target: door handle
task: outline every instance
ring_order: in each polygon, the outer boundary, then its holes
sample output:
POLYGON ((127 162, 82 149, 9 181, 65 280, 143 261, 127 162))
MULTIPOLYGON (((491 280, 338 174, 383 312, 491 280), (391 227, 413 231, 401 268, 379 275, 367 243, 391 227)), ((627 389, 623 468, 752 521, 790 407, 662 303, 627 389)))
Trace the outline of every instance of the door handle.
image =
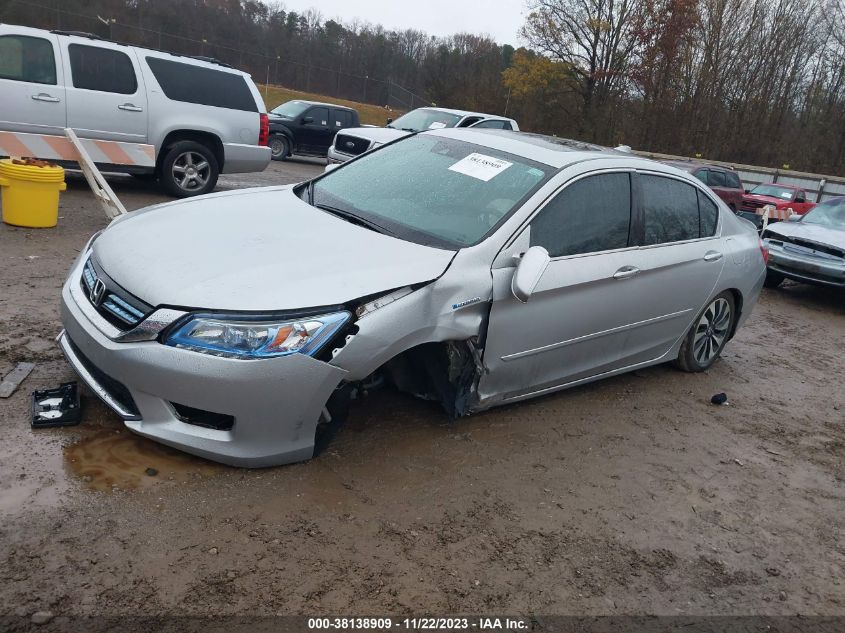
POLYGON ((636 267, 632 266, 624 266, 618 270, 613 274, 613 278, 618 280, 622 280, 631 278, 635 276, 640 273, 640 269, 636 267))
POLYGON ((143 108, 133 105, 135 104, 127 103, 126 104, 118 105, 118 109, 126 111, 135 112, 142 112, 143 108))
POLYGON ((714 251, 708 251, 704 256, 704 261, 709 262, 713 262, 718 261, 724 257, 722 253, 714 251))
POLYGON ((60 99, 52 96, 46 93, 41 93, 30 96, 33 100, 45 102, 56 103, 60 102, 60 99))

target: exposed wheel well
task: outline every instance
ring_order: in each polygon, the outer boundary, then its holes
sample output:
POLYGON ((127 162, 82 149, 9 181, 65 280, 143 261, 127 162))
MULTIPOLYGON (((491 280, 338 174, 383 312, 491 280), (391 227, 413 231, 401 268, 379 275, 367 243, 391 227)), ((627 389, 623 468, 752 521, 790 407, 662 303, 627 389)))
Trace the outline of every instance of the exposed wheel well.
POLYGON ((736 314, 729 337, 729 338, 733 338, 737 328, 738 323, 742 314, 743 304, 743 298, 741 292, 737 289, 731 288, 727 290, 733 295, 736 314))
POLYGON ((190 140, 206 146, 212 151, 218 164, 220 171, 223 172, 224 162, 224 154, 222 142, 217 136, 211 133, 192 130, 177 130, 169 133, 165 138, 161 145, 157 160, 157 169, 159 169, 162 161, 167 152, 172 145, 180 141, 190 140))

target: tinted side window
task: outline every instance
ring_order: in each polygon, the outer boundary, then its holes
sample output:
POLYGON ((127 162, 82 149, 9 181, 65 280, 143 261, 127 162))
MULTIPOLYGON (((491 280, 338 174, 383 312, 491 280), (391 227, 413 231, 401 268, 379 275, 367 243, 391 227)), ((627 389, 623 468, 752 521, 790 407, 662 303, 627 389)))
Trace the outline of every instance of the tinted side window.
POLYGON ((544 246, 552 257, 595 252, 623 248, 628 245, 631 214, 631 191, 629 174, 624 173, 596 175, 579 180, 567 187, 546 205, 532 222, 530 228, 531 245, 544 246))
POLYGON ((219 71, 205 67, 148 56, 146 61, 166 97, 171 100, 250 112, 259 112, 255 100, 243 76, 236 73, 219 71))
POLYGON ((718 206, 702 192, 698 190, 699 220, 699 229, 701 237, 709 237, 715 234, 718 218, 718 206))
POLYGON ((678 180, 657 176, 641 175, 640 180, 642 189, 645 226, 645 245, 665 243, 699 238, 699 218, 696 188, 678 180))
POLYGON ((13 35, 0 36, 0 78, 28 82, 53 85, 57 83, 54 51, 52 43, 45 39, 33 37, 13 35))
POLYGON ((693 175, 704 184, 708 184, 708 177, 709 171, 705 169, 701 169, 694 173, 693 175))
POLYGON ((328 125, 329 113, 328 108, 322 107, 315 107, 307 111, 304 116, 314 119, 307 125, 324 126, 328 125))
POLYGON ((70 44, 68 49, 74 87, 83 89, 122 94, 134 94, 137 89, 137 81, 134 69, 131 61, 127 54, 115 50, 86 45, 70 44))
POLYGON ((736 189, 742 189, 743 187, 741 182, 737 174, 732 172, 726 172, 726 182, 728 187, 736 189))
POLYGON ((509 122, 505 128, 506 121, 501 120, 487 120, 478 123, 472 127, 474 128, 501 129, 511 129, 509 122))
POLYGON ((346 127, 350 127, 352 124, 352 113, 346 110, 332 109, 333 117, 332 124, 336 127, 341 128, 346 127))
POLYGON ((726 186, 726 182, 725 173, 719 171, 711 170, 709 173, 708 184, 712 186, 717 186, 722 187, 726 186))

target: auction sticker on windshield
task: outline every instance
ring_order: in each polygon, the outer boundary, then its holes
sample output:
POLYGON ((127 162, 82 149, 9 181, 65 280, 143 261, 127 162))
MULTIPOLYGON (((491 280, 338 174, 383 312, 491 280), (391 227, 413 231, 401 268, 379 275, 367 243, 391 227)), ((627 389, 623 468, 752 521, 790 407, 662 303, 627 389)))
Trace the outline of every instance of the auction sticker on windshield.
POLYGON ((472 153, 451 166, 449 170, 457 172, 486 182, 512 165, 513 163, 482 154, 478 153, 472 153))

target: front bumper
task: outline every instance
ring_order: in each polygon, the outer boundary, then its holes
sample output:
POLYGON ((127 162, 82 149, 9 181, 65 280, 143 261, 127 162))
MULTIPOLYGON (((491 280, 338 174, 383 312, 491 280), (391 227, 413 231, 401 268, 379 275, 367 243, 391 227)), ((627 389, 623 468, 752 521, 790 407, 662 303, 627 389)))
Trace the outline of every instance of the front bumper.
POLYGON ((769 253, 768 269, 781 274, 788 278, 801 282, 831 287, 845 287, 845 261, 830 256, 814 254, 810 249, 786 244, 782 246, 772 244, 769 240, 765 240, 769 253))
POLYGON ((301 354, 262 360, 240 360, 213 356, 168 346, 155 341, 120 342, 108 337, 86 315, 71 292, 74 283, 78 285, 81 266, 76 264, 62 290, 61 315, 64 329, 57 339, 69 362, 80 376, 102 400, 124 419, 127 427, 136 433, 196 455, 235 466, 264 467, 309 459, 313 454, 316 427, 328 399, 348 372, 301 354), (191 424, 180 419, 172 403, 234 417, 231 430, 219 430, 191 424))
POLYGON ((327 155, 328 163, 331 164, 339 164, 355 158, 355 156, 343 153, 336 150, 334 145, 329 147, 327 155))

